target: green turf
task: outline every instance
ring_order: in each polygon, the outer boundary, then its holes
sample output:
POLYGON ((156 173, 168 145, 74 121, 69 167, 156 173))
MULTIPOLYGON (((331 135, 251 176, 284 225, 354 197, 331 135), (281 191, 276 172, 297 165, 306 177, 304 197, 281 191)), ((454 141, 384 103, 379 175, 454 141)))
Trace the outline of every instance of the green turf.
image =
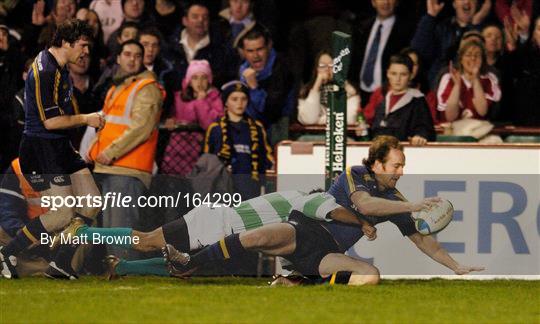
POLYGON ((150 322, 159 323, 182 322, 208 322, 319 323, 350 323, 354 322, 371 323, 392 322, 407 323, 418 322, 474 323, 497 322, 540 323, 540 281, 459 281, 431 280, 383 281, 376 287, 317 286, 305 287, 267 287, 265 279, 234 278, 199 278, 186 281, 169 278, 143 277, 131 277, 112 282, 107 282, 94 277, 85 277, 77 282, 54 281, 38 278, 28 278, 20 280, 0 280, 0 323, 69 322, 85 323, 90 322, 150 322))

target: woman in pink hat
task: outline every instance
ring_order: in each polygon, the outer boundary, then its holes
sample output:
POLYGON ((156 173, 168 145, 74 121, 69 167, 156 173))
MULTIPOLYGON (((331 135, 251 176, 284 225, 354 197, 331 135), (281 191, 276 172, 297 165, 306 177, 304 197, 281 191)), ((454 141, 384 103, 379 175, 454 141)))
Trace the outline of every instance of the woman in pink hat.
MULTIPOLYGON (((182 91, 175 93, 173 116, 167 119, 164 126, 170 130, 174 129, 179 125, 194 124, 199 125, 204 131, 214 121, 223 115, 223 105, 218 90, 212 86, 212 72, 208 61, 204 60, 193 60, 190 64, 187 70, 186 75, 182 83, 182 91)), ((160 167, 161 173, 185 176, 190 172, 198 159, 202 150, 202 142, 204 138, 204 133, 200 132, 184 131, 172 132, 160 167)))

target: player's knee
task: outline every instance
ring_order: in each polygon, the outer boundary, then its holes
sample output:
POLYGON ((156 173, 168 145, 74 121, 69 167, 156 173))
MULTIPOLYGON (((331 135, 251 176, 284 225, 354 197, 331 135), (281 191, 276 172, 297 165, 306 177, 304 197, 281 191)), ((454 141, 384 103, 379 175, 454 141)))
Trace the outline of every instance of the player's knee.
POLYGON ((58 209, 53 216, 52 214, 51 217, 54 217, 55 228, 58 229, 62 229, 69 225, 74 214, 74 209, 72 208, 67 207, 58 208, 58 209))
POLYGON ((379 270, 375 267, 373 266, 369 266, 368 268, 360 272, 354 272, 351 276, 348 284, 351 285, 377 285, 380 281, 380 275, 379 270))

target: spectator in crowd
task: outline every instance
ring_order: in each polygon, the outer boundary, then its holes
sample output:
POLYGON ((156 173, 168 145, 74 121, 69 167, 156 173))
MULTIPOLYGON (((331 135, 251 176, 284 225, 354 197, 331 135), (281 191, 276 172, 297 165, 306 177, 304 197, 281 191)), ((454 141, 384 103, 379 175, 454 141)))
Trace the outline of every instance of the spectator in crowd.
MULTIPOLYGON (((298 121, 305 125, 310 125, 314 124, 325 125, 327 121, 326 118, 326 110, 328 106, 329 94, 332 89, 335 85, 333 82, 333 60, 329 51, 322 51, 317 55, 316 64, 313 70, 313 74, 310 82, 301 88, 298 101, 298 121)), ((360 106, 360 97, 354 87, 349 82, 345 82, 345 88, 347 99, 347 124, 356 124, 357 112, 360 106)))
POLYGON ((34 5, 32 13, 32 20, 31 24, 26 25, 23 42, 24 44, 26 53, 31 57, 35 56, 38 52, 47 47, 51 40, 56 30, 57 26, 70 19, 75 17, 77 6, 75 0, 55 0, 52 12, 49 16, 45 16, 45 0, 38 0, 34 5))
POLYGON ((21 56, 18 47, 12 39, 10 42, 9 28, 5 25, 0 25, 0 89, 3 91, 0 91, 0 137, 3 143, 0 146, 0 173, 7 168, 12 159, 18 156, 18 144, 12 136, 12 130, 14 118, 14 112, 11 108, 11 104, 15 95, 22 85, 22 65, 21 56))
POLYGON ((522 14, 526 15, 529 17, 533 17, 533 0, 495 0, 495 5, 494 10, 497 17, 501 23, 505 22, 507 19, 511 23, 516 23, 515 17, 512 13, 512 11, 518 11, 522 14))
POLYGON ((444 112, 445 119, 450 122, 459 119, 467 118, 486 119, 489 108, 501 99, 501 90, 496 76, 492 73, 487 71, 487 65, 486 52, 483 44, 474 40, 463 43, 458 52, 458 65, 456 70, 450 62, 449 72, 442 76, 437 90, 438 110, 444 112))
MULTIPOLYGON (((135 23, 138 29, 142 28, 148 21, 148 17, 145 14, 145 0, 121 0, 123 16, 123 19, 121 25, 123 25, 128 22, 135 23)), ((124 31, 120 28, 111 34, 107 42, 107 46, 112 54, 117 55, 117 43, 116 39, 121 36, 119 35, 124 31)))
POLYGON ((264 182, 265 171, 272 167, 273 161, 272 150, 270 146, 262 123, 245 114, 250 100, 250 89, 244 84, 238 81, 231 81, 222 87, 222 100, 225 106, 225 116, 209 126, 206 135, 204 147, 204 152, 215 154, 231 169, 235 191, 241 194, 243 200, 259 196, 261 192, 261 186, 264 182))
POLYGON ((166 90, 166 97, 163 105, 163 109, 166 115, 167 114, 172 105, 174 98, 173 91, 177 76, 175 74, 173 63, 167 59, 162 55, 161 50, 163 39, 161 34, 157 28, 149 26, 139 32, 138 37, 138 41, 145 47, 145 57, 144 55, 143 63, 147 70, 154 72, 160 85, 166 90))
POLYGON ((246 113, 254 119, 261 121, 270 134, 270 143, 273 145, 284 139, 288 139, 288 129, 289 119, 294 103, 294 90, 292 76, 283 58, 273 49, 271 37, 267 29, 260 24, 256 24, 239 38, 239 48, 245 60, 240 67, 239 72, 241 81, 245 83, 249 89, 250 102, 246 113))
MULTIPOLYGON (((484 40, 486 51, 486 58, 489 71, 494 73, 500 82, 502 97, 500 102, 492 107, 489 112, 488 119, 493 120, 498 120, 509 121, 511 118, 512 103, 514 100, 514 87, 513 83, 514 75, 513 69, 514 63, 514 51, 506 50, 503 37, 503 31, 499 25, 493 24, 487 24, 482 30, 482 35, 484 40)), ((515 44, 510 44, 511 40, 507 40, 508 48, 515 48, 515 44)))
POLYGON ((228 7, 222 10, 219 14, 219 25, 218 27, 221 33, 221 39, 227 44, 229 52, 234 55, 234 60, 235 70, 237 70, 241 62, 241 58, 239 54, 236 50, 238 43, 239 35, 251 28, 256 21, 252 11, 253 5, 251 0, 228 0, 228 7))
POLYGON ((426 101, 423 94, 418 89, 409 87, 413 71, 413 63, 409 56, 405 55, 395 55, 390 58, 390 64, 387 71, 388 89, 382 102, 377 106, 371 128, 371 136, 374 138, 380 135, 392 135, 402 141, 410 141, 412 145, 419 146, 425 145, 429 141, 434 141, 436 136, 431 115, 426 101))
POLYGON ((123 21, 123 13, 122 4, 121 0, 93 0, 90 4, 89 9, 94 10, 98 14, 101 24, 103 32, 103 38, 102 40, 104 44, 107 44, 110 35, 120 27, 123 21))
POLYGON ((540 127, 540 112, 539 114, 540 101, 540 16, 534 20, 533 24, 532 34, 527 43, 516 50, 516 63, 513 67, 516 74, 516 84, 515 103, 513 106, 512 113, 513 120, 516 125, 535 126, 540 127))
POLYGON ((459 46, 460 39, 466 31, 473 30, 477 30, 491 7, 491 1, 484 1, 484 5, 477 11, 477 0, 453 0, 453 6, 455 10, 455 15, 446 19, 437 19, 444 6, 444 2, 439 2, 439 0, 427 0, 427 13, 421 18, 411 43, 411 47, 415 49, 420 55, 421 60, 425 63, 428 68, 428 79, 431 85, 436 85, 438 73, 454 58, 459 46))
MULTIPOLYGON (((420 61, 420 59, 416 51, 409 47, 400 50, 400 54, 408 56, 411 60, 413 65, 409 83, 409 88, 413 88, 418 90, 424 94, 427 103, 432 117, 433 123, 437 124, 439 120, 437 112, 437 100, 435 92, 431 91, 422 71, 423 66, 420 61)), ((363 113, 366 120, 369 125, 373 124, 373 119, 375 115, 376 108, 385 100, 385 96, 388 90, 388 84, 386 81, 386 84, 375 90, 371 97, 369 102, 362 110, 363 113)))
MULTIPOLYGON (((107 121, 104 128, 98 132, 97 136, 89 151, 89 156, 95 163, 94 171, 97 182, 101 185, 103 192, 121 192, 132 197, 140 197, 149 186, 151 181, 158 136, 158 126, 163 96, 153 73, 143 67, 144 48, 138 41, 130 40, 122 44, 120 53, 117 58, 119 69, 113 80, 114 84, 108 92, 102 111, 107 121)), ((112 208, 103 211, 103 227, 131 227, 136 226, 139 220, 139 211, 138 207, 128 208, 112 208)), ((114 252, 124 253, 120 250, 114 252)))
MULTIPOLYGON (((91 60, 91 56, 85 56, 80 58, 76 63, 68 63, 69 74, 73 84, 73 89, 74 101, 78 107, 79 112, 85 114, 96 112, 100 109, 99 103, 92 90, 94 83, 88 72, 91 60)), ((71 140, 73 147, 79 147, 83 135, 85 131, 85 128, 78 128, 72 132, 71 140)))
MULTIPOLYGON (((219 117, 223 116, 223 104, 221 100, 219 92, 212 84, 212 73, 209 63, 205 60, 193 60, 189 65, 186 76, 183 82, 183 91, 174 93, 174 104, 175 110, 173 115, 167 119, 165 125, 169 130, 173 130, 177 124, 197 124, 204 130, 219 117)), ((198 159, 202 150, 202 145, 204 137, 201 133, 190 131, 181 131, 171 133, 160 168, 162 173, 184 176, 190 173, 198 159)))
POLYGON ((357 26, 353 27, 353 42, 352 59, 350 73, 350 78, 355 85, 359 85, 362 102, 368 102, 370 96, 384 81, 384 76, 388 66, 390 56, 399 52, 400 50, 408 45, 414 31, 414 24, 406 17, 402 17, 395 14, 397 4, 398 0, 371 0, 372 4, 376 12, 376 16, 362 22, 357 26))
MULTIPOLYGON (((6 141, 6 145, 4 146, 8 151, 13 153, 7 154, 14 157, 18 156, 18 153, 21 139, 23 134, 25 121, 24 94, 24 84, 12 99, 9 115, 11 119, 9 128, 10 132, 8 136, 6 133, 6 137, 2 136, 3 140, 6 141), (7 147, 11 147, 10 151, 7 147)), ((22 73, 22 80, 26 81, 28 70, 31 66, 33 62, 33 59, 28 59, 25 63, 22 73)), ((0 152, 0 156, 4 159, 4 154, 0 152)))
POLYGON ((106 95, 108 91, 112 84, 114 75, 118 72, 119 64, 118 66, 117 60, 119 49, 123 43, 129 40, 133 40, 137 39, 139 29, 137 24, 133 22, 125 22, 119 29, 119 33, 116 39, 117 44, 115 50, 109 58, 94 88, 94 92, 99 101, 101 107, 102 106, 106 95))
MULTIPOLYGON (((214 34, 210 34, 209 23, 209 11, 207 6, 204 2, 198 1, 194 1, 189 4, 182 18, 182 28, 176 31, 169 41, 168 56, 174 63, 181 81, 185 76, 189 63, 193 60, 207 60, 210 64, 212 68, 214 77, 214 84, 221 85, 235 76, 234 65, 230 61, 233 54, 227 52, 227 46, 214 34)), ((181 84, 177 84, 175 90, 181 90, 181 84)))
POLYGON ((179 22, 183 16, 180 1, 176 0, 155 0, 157 1, 152 1, 153 5, 149 7, 149 20, 153 22, 153 24, 160 32, 163 36, 164 39, 169 39, 173 34, 176 29, 179 22))
MULTIPOLYGON (((25 179, 20 168, 19 159, 13 160, 6 171, 0 185, 0 246, 6 246, 29 221, 36 218, 40 215, 45 213, 47 209, 41 207, 39 193, 35 192, 25 179)), ((48 268, 49 251, 46 245, 37 244, 34 248, 29 249, 19 254, 17 260, 16 271, 20 277, 43 274, 48 268)))
POLYGON ((93 44, 92 49, 90 55, 91 57, 90 62, 89 73, 94 81, 99 79, 102 67, 104 67, 106 63, 106 59, 108 56, 108 50, 103 41, 103 32, 100 20, 96 12, 90 9, 82 8, 77 11, 76 18, 80 20, 85 21, 91 26, 94 32, 93 44))

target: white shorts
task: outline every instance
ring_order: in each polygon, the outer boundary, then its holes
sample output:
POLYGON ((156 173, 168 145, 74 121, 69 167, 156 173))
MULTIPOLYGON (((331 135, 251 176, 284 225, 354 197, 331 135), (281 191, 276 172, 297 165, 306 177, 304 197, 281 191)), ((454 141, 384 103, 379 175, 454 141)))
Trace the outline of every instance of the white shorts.
POLYGON ((188 229, 190 249, 192 250, 201 248, 207 245, 213 244, 231 233, 230 225, 227 225, 225 219, 225 213, 227 208, 220 208, 212 209, 208 207, 199 207, 192 210, 185 215, 184 218, 188 229))

